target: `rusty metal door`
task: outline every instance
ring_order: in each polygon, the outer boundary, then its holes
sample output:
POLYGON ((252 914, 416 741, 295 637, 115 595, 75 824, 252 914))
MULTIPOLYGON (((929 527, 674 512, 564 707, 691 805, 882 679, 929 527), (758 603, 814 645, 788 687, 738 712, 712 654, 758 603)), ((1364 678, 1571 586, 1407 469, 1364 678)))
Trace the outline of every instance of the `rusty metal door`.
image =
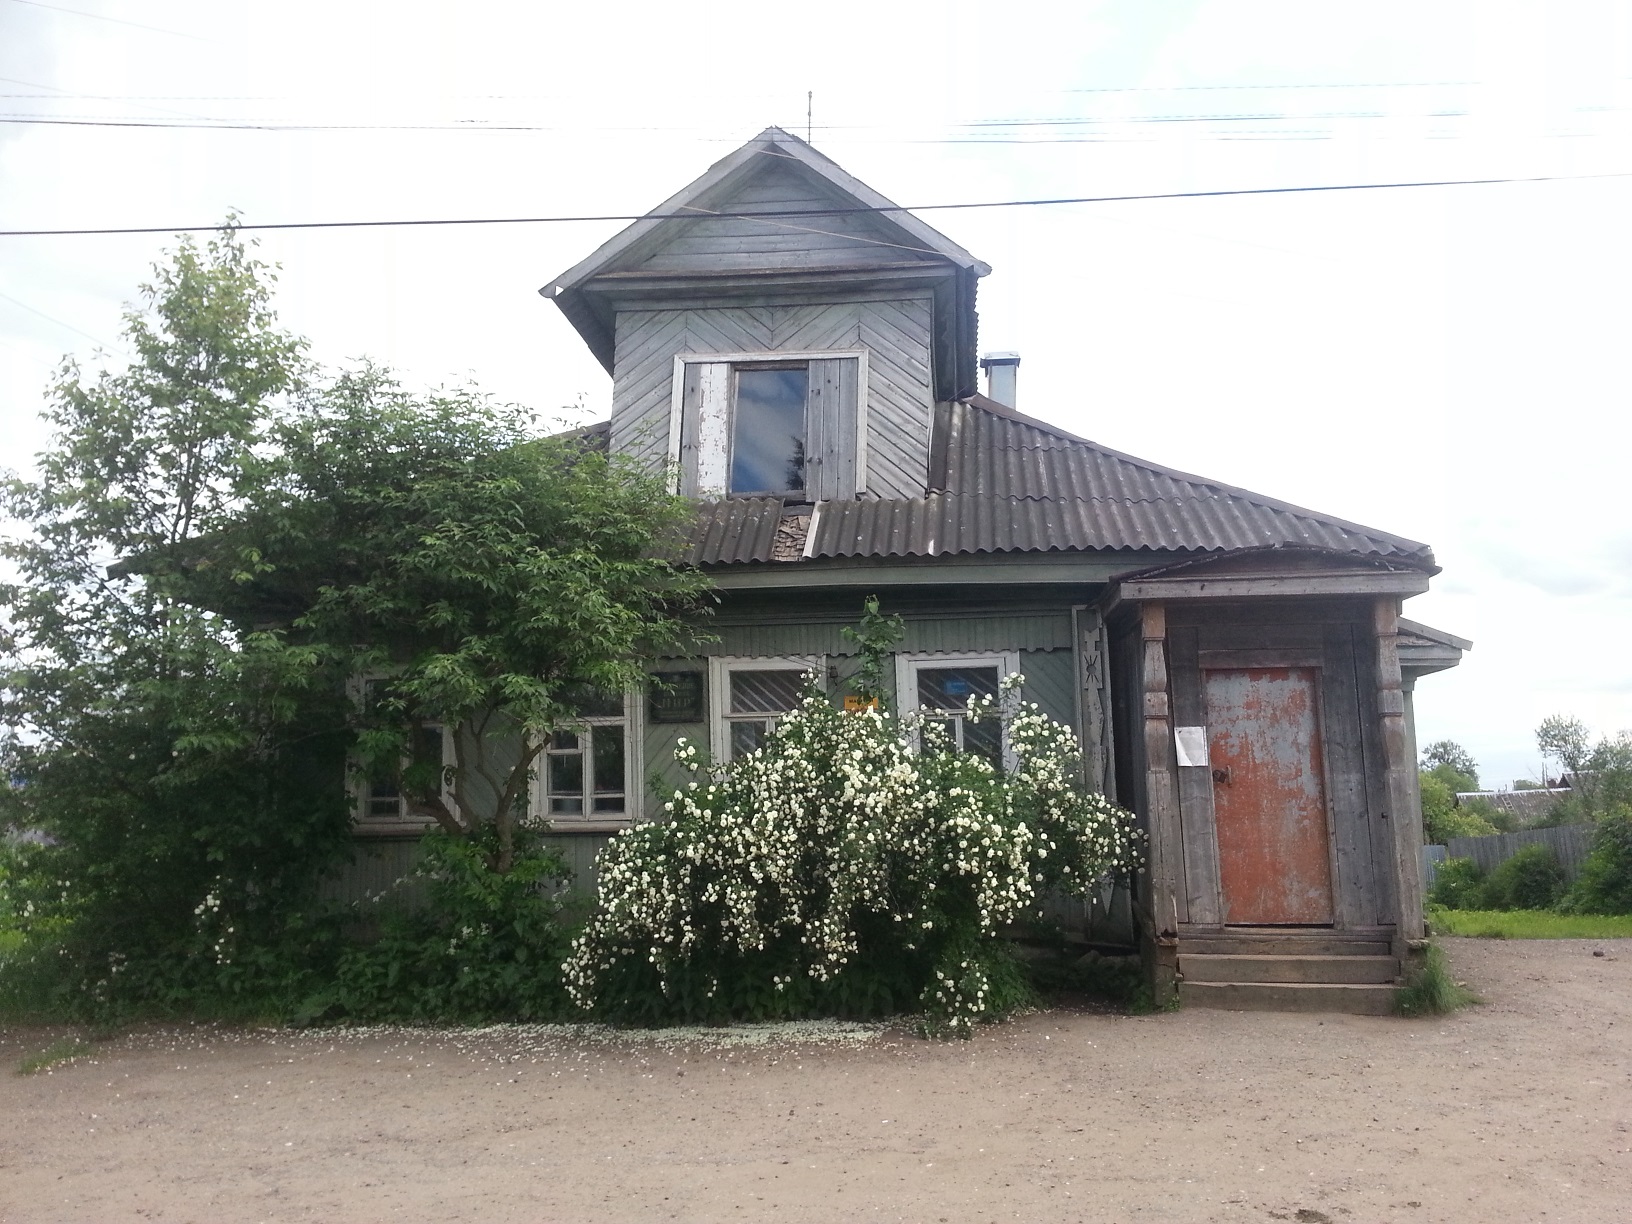
POLYGON ((1333 921, 1333 895, 1316 669, 1308 667, 1257 667, 1203 671, 1224 923, 1242 925, 1323 925, 1333 921))

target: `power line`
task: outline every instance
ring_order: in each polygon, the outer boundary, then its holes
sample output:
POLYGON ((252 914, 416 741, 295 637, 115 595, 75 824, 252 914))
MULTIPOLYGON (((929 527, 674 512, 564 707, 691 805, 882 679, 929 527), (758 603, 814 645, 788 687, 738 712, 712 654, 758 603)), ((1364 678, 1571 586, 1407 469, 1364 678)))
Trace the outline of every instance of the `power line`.
POLYGON ((697 210, 665 214, 616 214, 470 218, 442 218, 230 224, 215 224, 10 230, 0 230, 0 237, 130 235, 151 234, 484 225, 628 222, 644 220, 695 220, 705 218, 749 219, 806 218, 867 214, 883 214, 1247 196, 1595 180, 1632 177, 1631 171, 1613 173, 1297 186, 948 203, 907 206, 855 206, 815 209, 728 211, 697 210))

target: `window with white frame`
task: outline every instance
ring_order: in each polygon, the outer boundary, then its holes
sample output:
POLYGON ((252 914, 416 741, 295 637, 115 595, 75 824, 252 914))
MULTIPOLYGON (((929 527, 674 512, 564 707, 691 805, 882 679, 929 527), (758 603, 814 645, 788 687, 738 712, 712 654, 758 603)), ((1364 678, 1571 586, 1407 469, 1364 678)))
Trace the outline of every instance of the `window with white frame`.
MULTIPOLYGON (((359 830, 384 833, 420 831, 433 825, 435 821, 413 811, 409 793, 440 789, 445 799, 451 797, 446 774, 455 763, 451 738, 441 723, 423 722, 414 727, 409 737, 408 749, 394 767, 365 768, 354 758, 348 770, 348 782, 352 795, 355 824, 359 830)), ((352 694, 366 722, 389 696, 391 677, 360 677, 352 682, 352 694)))
POLYGON ((814 671, 820 674, 822 659, 815 657, 774 657, 766 658, 716 658, 711 661, 711 686, 713 694, 712 756, 722 764, 758 750, 782 716, 796 708, 802 698, 805 674, 814 671))
POLYGON ((987 655, 897 655, 898 706, 904 714, 918 712, 926 723, 934 723, 944 729, 953 746, 959 751, 976 754, 1001 767, 1009 763, 1000 722, 994 717, 973 722, 967 715, 970 700, 998 696, 1003 679, 1018 670, 1018 657, 1013 651, 987 655))
POLYGON ((676 357, 670 427, 670 454, 678 476, 678 492, 696 497, 779 497, 796 502, 851 498, 866 488, 865 352, 854 351, 681 354, 676 357))
POLYGON ((605 695, 585 702, 581 716, 549 733, 535 773, 535 813, 555 825, 623 823, 633 818, 635 811, 635 760, 630 733, 633 699, 627 695, 605 695))

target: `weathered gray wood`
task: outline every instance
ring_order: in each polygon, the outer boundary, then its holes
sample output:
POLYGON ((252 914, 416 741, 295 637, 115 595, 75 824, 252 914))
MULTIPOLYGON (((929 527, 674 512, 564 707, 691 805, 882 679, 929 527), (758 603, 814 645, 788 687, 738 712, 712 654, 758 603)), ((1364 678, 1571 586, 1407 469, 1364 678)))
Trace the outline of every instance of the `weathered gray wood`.
MULTIPOLYGON (((1373 662, 1376 646, 1369 618, 1366 623, 1352 623, 1348 626, 1355 662, 1356 688, 1365 770, 1365 796, 1368 834, 1373 865, 1374 899, 1375 909, 1372 922, 1394 928, 1398 921, 1396 894, 1397 890, 1392 821, 1384 817, 1391 811, 1373 662)), ((1411 812, 1420 811, 1420 805, 1414 805, 1411 812)))
POLYGON ((1587 824, 1575 824, 1477 837, 1448 839, 1445 848, 1450 857, 1472 858, 1487 874, 1523 848, 1534 845, 1544 846, 1554 853, 1569 880, 1577 878, 1592 847, 1594 826, 1587 824))
POLYGON ((1160 603, 1146 603, 1140 610, 1140 638, 1142 645, 1142 710, 1147 804, 1150 826, 1150 876, 1152 887, 1152 917, 1156 933, 1174 937, 1178 924, 1188 921, 1186 892, 1183 881, 1182 836, 1180 828, 1175 756, 1171 728, 1164 608, 1160 603))
POLYGON ((1074 610, 1074 640, 1077 656, 1078 687, 1077 696, 1077 727, 1083 753, 1084 782, 1090 790, 1109 796, 1115 795, 1112 700, 1110 677, 1108 633, 1097 609, 1083 607, 1074 610))
POLYGON ((1349 929, 1374 926, 1381 918, 1377 869, 1374 863, 1366 781, 1367 765, 1360 719, 1359 681, 1352 637, 1348 625, 1326 626, 1326 649, 1321 675, 1322 724, 1327 793, 1333 840, 1338 926, 1349 929))
MULTIPOLYGON (((1217 924, 1223 921, 1211 769, 1198 766, 1176 766, 1187 910, 1186 921, 1196 924, 1217 924)), ((1207 718, 1200 682, 1198 631, 1195 627, 1168 628, 1167 642, 1174 726, 1206 726, 1207 718)))
POLYGON ((1166 600, 1240 598, 1258 596, 1370 595, 1376 594, 1411 595, 1428 590, 1429 576, 1415 571, 1377 571, 1345 575, 1302 574, 1286 576, 1174 579, 1151 579, 1127 582, 1122 585, 1121 597, 1128 600, 1166 600))
POLYGON ((853 357, 810 361, 810 389, 807 416, 807 495, 814 501, 854 498, 856 490, 858 434, 856 416, 856 395, 859 361, 853 357))
POLYGON ((847 301, 819 304, 622 311, 618 314, 611 447, 656 472, 666 461, 673 392, 673 365, 676 354, 773 354, 779 352, 867 351, 867 386, 856 386, 856 430, 865 464, 858 467, 853 486, 887 497, 921 496, 927 477, 931 411, 930 298, 920 296, 889 300, 847 301))
POLYGON ((698 484, 698 435, 703 365, 691 364, 684 368, 682 387, 682 407, 680 427, 678 463, 681 493, 696 497, 698 484))
POLYGON ((1397 941, 1421 939, 1424 932, 1422 900, 1419 871, 1420 819, 1411 806, 1413 798, 1412 774, 1417 766, 1411 758, 1396 642, 1398 599, 1387 595, 1374 601, 1375 673, 1389 823, 1391 832, 1395 881, 1395 906, 1398 917, 1397 941))
POLYGON ((1288 648, 1261 648, 1263 649, 1199 650, 1199 665, 1205 668, 1230 669, 1242 669, 1266 667, 1322 667, 1325 661, 1324 652, 1318 649, 1288 648))

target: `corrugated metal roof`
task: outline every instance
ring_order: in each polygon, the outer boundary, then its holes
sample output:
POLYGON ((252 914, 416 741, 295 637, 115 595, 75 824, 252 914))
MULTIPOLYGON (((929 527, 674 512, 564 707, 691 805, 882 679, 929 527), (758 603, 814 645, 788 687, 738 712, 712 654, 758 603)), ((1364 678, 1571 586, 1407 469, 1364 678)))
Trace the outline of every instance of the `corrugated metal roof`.
MULTIPOLYGON (((811 557, 929 557, 961 554, 1089 550, 1208 551, 1293 547, 1433 564, 1426 545, 1135 458, 1074 436, 979 396, 942 407, 937 414, 931 480, 937 490, 913 499, 865 498, 820 505, 804 553, 811 557)), ((745 499, 703 505, 691 558, 700 565, 769 560, 782 507, 775 499, 745 499)))

